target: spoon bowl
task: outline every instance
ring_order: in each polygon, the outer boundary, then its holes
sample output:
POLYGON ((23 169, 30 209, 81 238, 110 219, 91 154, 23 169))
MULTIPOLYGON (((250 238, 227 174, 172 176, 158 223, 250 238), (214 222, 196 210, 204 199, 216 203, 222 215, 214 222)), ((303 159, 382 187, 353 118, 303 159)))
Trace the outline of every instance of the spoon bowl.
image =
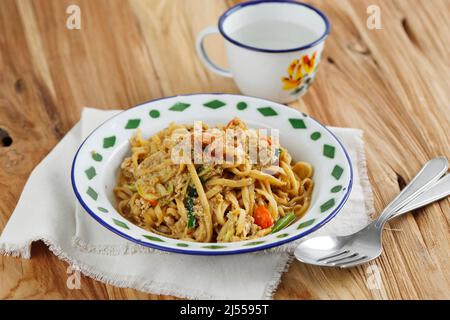
POLYGON ((305 263, 322 266, 338 266, 345 267, 366 262, 369 258, 373 259, 379 256, 382 252, 381 239, 381 231, 375 227, 374 223, 349 236, 327 236, 329 235, 315 237, 302 241, 296 249, 294 253, 298 260, 305 263))

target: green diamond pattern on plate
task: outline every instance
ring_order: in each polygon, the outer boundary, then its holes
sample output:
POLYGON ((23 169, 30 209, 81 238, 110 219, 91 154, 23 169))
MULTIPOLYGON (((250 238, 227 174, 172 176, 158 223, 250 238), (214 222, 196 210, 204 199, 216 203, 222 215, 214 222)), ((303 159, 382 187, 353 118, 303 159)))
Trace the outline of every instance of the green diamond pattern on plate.
POLYGON ((251 242, 244 245, 246 246, 254 246, 259 245, 265 243, 265 241, 254 241, 256 242, 251 242))
POLYGON ((305 122, 304 124, 304 120, 300 119, 289 119, 289 121, 291 124, 293 128, 298 129, 305 129, 306 127, 305 122))
POLYGON ((98 162, 102 161, 103 158, 101 154, 97 153, 96 151, 92 151, 91 153, 92 159, 98 162))
POLYGON ((281 234, 276 237, 278 238, 284 238, 288 236, 290 234, 287 233, 283 233, 285 234, 281 234))
POLYGON ((239 102, 236 107, 237 107, 238 110, 243 110, 247 108, 247 103, 245 102, 239 102))
POLYGON ((152 118, 158 118, 160 116, 160 112, 158 110, 154 109, 149 112, 149 116, 152 118))
POLYGON ((177 102, 177 103, 170 107, 169 110, 174 111, 182 112, 183 111, 190 106, 190 104, 179 102, 177 102))
POLYGON ((185 243, 177 243, 176 245, 179 247, 189 247, 189 245, 185 243))
POLYGON ((98 195, 96 191, 90 187, 89 186, 87 191, 86 191, 89 196, 94 200, 97 200, 98 199, 98 195))
POLYGON ((226 246, 216 245, 210 245, 206 246, 203 246, 203 248, 210 249, 219 249, 226 248, 226 246))
POLYGON ((165 241, 157 237, 148 235, 143 235, 145 238, 152 241, 165 242, 165 241))
POLYGON ((334 186, 330 191, 333 193, 336 193, 342 190, 342 186, 340 185, 336 185, 338 186, 334 186))
POLYGON ((94 177, 96 176, 96 172, 95 168, 91 166, 91 167, 86 170, 85 169, 85 173, 88 179, 90 180, 94 177))
POLYGON ((315 141, 319 139, 320 139, 321 135, 321 133, 316 131, 317 132, 313 132, 310 137, 313 141, 315 141))
POLYGON ((222 107, 226 105, 227 104, 219 100, 213 100, 204 104, 204 106, 213 109, 217 109, 222 107))
MULTIPOLYGON (((277 111, 271 105, 257 108, 258 112, 265 117, 272 117, 278 115, 277 111)), ((320 142, 319 146, 323 144, 323 155, 328 158, 333 159, 336 157, 336 149, 334 146, 320 142)), ((307 124, 303 118, 289 118, 288 120, 293 129, 307 129, 307 124)), ((124 129, 135 129, 139 127, 142 122, 140 118, 134 118, 122 123, 124 129)), ((226 101, 221 101, 215 99, 202 104, 206 107, 212 109, 219 109, 226 106, 226 101)), ((115 146, 118 138, 114 135, 103 137, 103 149, 111 148, 115 146)), ((320 205, 320 211, 323 213, 331 210, 336 204, 335 198, 332 198, 320 205)), ((182 112, 191 106, 189 103, 177 102, 168 109, 172 111, 182 112)), ((345 169, 339 165, 334 165, 331 175, 338 181, 341 177, 345 169)), ((86 177, 91 180, 98 175, 94 166, 91 166, 85 170, 86 177)), ((96 201, 100 196, 93 188, 89 187, 86 192, 89 197, 96 201)), ((228 248, 228 246, 219 244, 208 244, 201 247, 207 249, 221 249, 228 248)), ((297 227, 299 230, 310 226, 314 224, 316 219, 310 219, 301 223, 297 227)), ((93 150, 90 155, 93 160, 100 163, 103 159, 103 155, 93 150)), ((235 106, 237 110, 245 110, 249 107, 245 101, 236 101, 235 106)), ((336 182, 336 185, 330 189, 330 193, 338 193, 343 190, 342 182, 336 182)), ((121 228, 130 229, 130 225, 117 219, 112 219, 114 224, 121 228)), ((159 110, 154 109, 147 111, 150 118, 159 118, 161 115, 159 110)), ((310 139, 314 141, 321 139, 321 132, 311 130, 310 139)), ((150 241, 161 242, 166 241, 156 236, 148 235, 142 235, 150 241)), ((260 241, 247 242, 244 246, 257 246, 266 243, 266 241, 260 241)), ((180 242, 173 244, 178 247, 190 247, 190 244, 180 242)), ((99 206, 97 208, 98 212, 109 213, 108 209, 99 206)), ((279 238, 289 237, 290 233, 283 233, 275 236, 279 238)))
POLYGON ((299 227, 298 225, 297 229, 301 229, 309 226, 313 224, 315 220, 316 219, 311 219, 309 220, 308 220, 299 224, 299 227))
POLYGON ((333 199, 331 199, 327 201, 320 206, 320 209, 322 213, 328 210, 334 206, 335 204, 335 200, 333 199))
POLYGON ((323 155, 329 158, 333 159, 335 155, 335 147, 327 144, 324 144, 323 149, 323 155))
POLYGON ((270 107, 260 107, 262 108, 258 108, 258 110, 262 115, 266 117, 271 116, 275 116, 279 114, 272 108, 270 107))
POLYGON ((331 175, 337 180, 339 180, 344 170, 343 168, 338 165, 335 165, 335 166, 332 171, 331 175))
POLYGON ((128 225, 125 223, 121 221, 114 219, 113 218, 114 223, 118 226, 122 228, 129 229, 128 225))
POLYGON ((130 119, 129 121, 128 119, 127 125, 126 123, 125 129, 136 129, 139 125, 141 120, 139 119, 130 119))
POLYGON ((103 139, 103 148, 109 148, 114 146, 116 141, 116 137, 114 136, 109 136, 111 137, 107 137, 103 139))

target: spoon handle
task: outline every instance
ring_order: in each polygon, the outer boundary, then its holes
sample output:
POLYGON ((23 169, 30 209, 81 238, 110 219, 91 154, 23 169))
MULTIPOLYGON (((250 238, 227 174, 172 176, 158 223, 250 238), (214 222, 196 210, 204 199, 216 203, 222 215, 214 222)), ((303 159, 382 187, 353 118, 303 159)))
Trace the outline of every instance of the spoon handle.
POLYGON ((424 206, 441 199, 446 197, 450 195, 450 173, 439 180, 432 186, 427 190, 422 193, 413 200, 399 210, 389 218, 389 220, 394 218, 400 215, 411 211, 424 206))
POLYGON ((427 189, 437 181, 448 169, 448 160, 444 157, 437 157, 427 162, 419 172, 403 190, 391 202, 383 211, 375 224, 376 228, 381 228, 387 220, 393 216, 396 212, 418 196, 421 193, 427 189))

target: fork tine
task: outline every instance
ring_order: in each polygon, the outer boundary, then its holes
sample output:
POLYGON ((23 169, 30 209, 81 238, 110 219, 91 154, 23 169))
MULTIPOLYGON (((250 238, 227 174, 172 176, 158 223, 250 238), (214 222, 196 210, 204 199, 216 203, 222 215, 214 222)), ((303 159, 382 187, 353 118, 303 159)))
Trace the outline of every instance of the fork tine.
POLYGON ((341 251, 341 252, 330 255, 328 255, 318 259, 316 260, 319 262, 329 259, 337 257, 348 253, 350 251, 348 250, 344 250, 346 251, 341 251))
POLYGON ((353 259, 358 257, 360 255, 357 253, 350 252, 344 256, 340 256, 340 257, 336 259, 334 259, 328 260, 323 262, 329 264, 334 264, 338 263, 339 264, 344 263, 348 261, 352 261, 353 259))
POLYGON ((363 256, 352 260, 344 262, 342 262, 336 265, 342 268, 346 268, 356 266, 362 264, 371 260, 372 259, 368 259, 367 260, 368 256, 363 256))

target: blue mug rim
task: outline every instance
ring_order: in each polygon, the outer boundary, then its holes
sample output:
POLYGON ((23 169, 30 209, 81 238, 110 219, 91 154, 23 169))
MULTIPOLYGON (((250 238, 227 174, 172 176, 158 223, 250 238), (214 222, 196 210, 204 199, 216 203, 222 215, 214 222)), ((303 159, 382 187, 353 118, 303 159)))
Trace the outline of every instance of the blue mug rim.
POLYGON ((315 46, 325 40, 330 32, 330 23, 328 17, 320 10, 310 4, 288 0, 256 0, 241 3, 234 6, 230 8, 223 13, 219 19, 218 23, 218 27, 219 31, 224 38, 228 41, 240 47, 251 50, 260 52, 271 53, 282 53, 298 51, 307 49, 315 46), (277 49, 268 49, 250 46, 231 38, 224 30, 223 25, 226 19, 232 14, 243 8, 250 6, 262 4, 266 4, 268 3, 276 3, 297 5, 306 7, 316 12, 323 20, 325 24, 325 32, 316 40, 312 42, 302 46, 293 48, 283 49, 275 50, 277 49))

